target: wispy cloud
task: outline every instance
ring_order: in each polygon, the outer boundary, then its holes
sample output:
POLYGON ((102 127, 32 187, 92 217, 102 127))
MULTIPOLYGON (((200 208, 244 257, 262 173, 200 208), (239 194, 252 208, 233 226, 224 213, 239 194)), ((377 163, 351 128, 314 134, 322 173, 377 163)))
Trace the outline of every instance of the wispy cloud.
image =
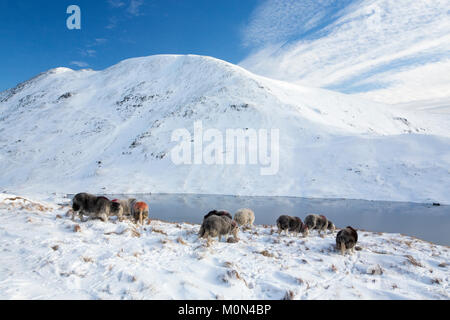
POLYGON ((106 29, 114 29, 117 25, 119 21, 119 19, 115 16, 113 16, 108 19, 108 24, 106 25, 106 29))
POLYGON ((125 2, 121 0, 107 0, 108 4, 112 7, 115 8, 119 8, 125 6, 125 2))
POLYGON ((134 16, 138 16, 142 15, 141 8, 144 3, 144 0, 131 0, 127 10, 128 13, 134 16))
POLYGON ((119 22, 130 18, 144 15, 143 11, 143 7, 145 3, 144 0, 107 0, 110 7, 114 9, 121 9, 108 19, 108 24, 104 27, 107 29, 114 29, 118 26, 119 22))
POLYGON ((86 57, 95 57, 97 52, 96 50, 90 49, 80 49, 79 51, 81 56, 86 57))
POLYGON ((89 65, 88 63, 81 61, 72 61, 71 60, 70 65, 72 65, 82 68, 88 67, 89 65))
POLYGON ((266 0, 255 10, 243 32, 242 40, 244 44, 254 48, 253 53, 240 63, 243 67, 260 74, 275 78, 311 86, 324 87, 343 92, 359 95, 389 103, 404 102, 410 99, 425 99, 434 97, 438 92, 432 88, 450 88, 449 78, 442 74, 450 74, 448 59, 450 55, 450 36, 449 1, 374 0, 336 1, 322 1, 266 0), (414 70, 421 70, 424 77, 410 78, 420 74, 414 70))
POLYGON ((95 39, 88 44, 85 46, 89 48, 93 47, 96 47, 107 43, 108 41, 107 39, 103 38, 97 38, 95 39))
POLYGON ((339 17, 342 10, 353 2, 350 0, 270 0, 262 3, 252 14, 248 23, 243 30, 243 43, 247 46, 257 46, 269 43, 277 43, 286 41, 300 37, 314 30, 319 29, 339 17))

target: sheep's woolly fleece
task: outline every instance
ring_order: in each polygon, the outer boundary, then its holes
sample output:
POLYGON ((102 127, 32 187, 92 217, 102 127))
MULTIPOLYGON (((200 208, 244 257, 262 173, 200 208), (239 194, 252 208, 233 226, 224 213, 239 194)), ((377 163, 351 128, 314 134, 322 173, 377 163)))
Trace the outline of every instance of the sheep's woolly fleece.
POLYGON ((314 231, 308 238, 278 236, 275 226, 257 226, 239 232, 240 242, 232 243, 214 241, 208 245, 205 240, 196 238, 200 226, 184 223, 170 223, 154 220, 140 228, 129 221, 119 222, 111 219, 107 224, 95 219, 82 224, 77 218, 74 223, 67 215, 69 199, 54 199, 38 201, 5 194, 0 194, 0 299, 295 299, 449 299, 449 248, 398 234, 387 234, 359 231, 358 251, 351 255, 341 256, 335 249, 335 235, 318 236, 314 231))

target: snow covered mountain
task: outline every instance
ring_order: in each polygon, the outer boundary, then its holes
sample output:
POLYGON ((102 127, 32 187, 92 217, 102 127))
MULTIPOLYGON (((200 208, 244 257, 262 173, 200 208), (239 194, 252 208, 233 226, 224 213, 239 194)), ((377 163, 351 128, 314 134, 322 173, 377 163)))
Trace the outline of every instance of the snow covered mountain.
POLYGON ((53 69, 0 94, 0 185, 4 191, 25 193, 61 192, 72 193, 82 191, 116 193, 164 192, 173 193, 205 193, 251 195, 281 195, 315 197, 337 197, 369 199, 450 202, 450 119, 448 115, 418 110, 408 111, 321 89, 310 88, 257 76, 235 65, 209 57, 195 56, 160 55, 126 60, 103 71, 84 70, 76 71, 65 68, 53 69), (279 170, 275 176, 260 175, 260 165, 175 165, 169 156, 176 143, 171 141, 173 130, 184 127, 192 132, 195 121, 202 121, 204 129, 213 128, 223 132, 229 128, 280 129, 280 151, 279 170))

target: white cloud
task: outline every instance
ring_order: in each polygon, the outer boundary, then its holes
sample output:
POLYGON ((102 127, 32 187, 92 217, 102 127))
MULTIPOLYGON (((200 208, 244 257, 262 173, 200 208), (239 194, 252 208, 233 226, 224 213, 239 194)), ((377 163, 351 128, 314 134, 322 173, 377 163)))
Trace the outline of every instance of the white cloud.
POLYGON ((70 65, 74 65, 81 68, 84 68, 89 66, 89 64, 85 62, 81 61, 74 61, 70 62, 70 65))
POLYGON ((127 10, 128 13, 134 16, 137 16, 142 15, 141 8, 144 3, 144 1, 142 0, 131 0, 127 10))
POLYGON ((124 2, 120 0, 108 0, 109 5, 114 8, 119 8, 125 6, 125 2, 124 2))
POLYGON ((260 45, 272 42, 280 42, 288 40, 291 37, 299 36, 308 32, 315 28, 320 26, 323 21, 327 21, 339 16, 339 11, 352 1, 345 0, 270 0, 262 3, 252 14, 249 22, 243 31, 243 39, 244 45, 260 45))
POLYGON ((243 33, 243 43, 255 47, 254 52, 240 64, 253 72, 271 77, 312 86, 325 87, 386 102, 406 102, 416 98, 431 99, 436 93, 435 86, 443 89, 450 95, 450 80, 442 74, 450 74, 450 65, 444 61, 450 56, 450 1, 368 0, 336 3, 332 1, 308 1, 270 0, 265 2, 256 10, 243 33), (421 79, 411 79, 412 75, 421 79))
POLYGON ((108 0, 109 5, 114 9, 123 8, 125 13, 123 16, 119 15, 115 15, 108 18, 108 24, 104 27, 107 29, 115 29, 120 21, 127 19, 127 18, 141 16, 143 15, 142 8, 144 4, 144 0, 131 0, 127 1, 123 0, 108 0))
POLYGON ((95 57, 97 52, 96 50, 90 49, 80 49, 80 54, 85 57, 95 57))

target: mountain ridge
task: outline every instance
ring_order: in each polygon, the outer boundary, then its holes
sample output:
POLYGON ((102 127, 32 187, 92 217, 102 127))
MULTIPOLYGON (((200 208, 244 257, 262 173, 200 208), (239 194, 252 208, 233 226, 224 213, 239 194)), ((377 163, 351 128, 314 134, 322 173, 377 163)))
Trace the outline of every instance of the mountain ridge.
POLYGON ((0 168, 5 174, 0 182, 4 189, 73 193, 83 189, 94 192, 131 193, 135 192, 206 193, 249 195, 273 195, 356 198, 373 200, 428 201, 450 202, 444 191, 449 184, 449 132, 445 129, 449 122, 447 118, 393 108, 322 89, 304 87, 254 75, 245 69, 215 58, 192 55, 158 55, 147 57, 127 59, 102 71, 84 70, 75 71, 68 68, 53 68, 0 94, 0 168), (259 166, 213 165, 175 166, 170 159, 170 151, 176 144, 170 139, 174 129, 185 128, 191 132, 195 121, 201 121, 206 129, 213 128, 223 132, 228 128, 280 129, 280 169, 277 175, 266 177, 259 176, 259 166))

